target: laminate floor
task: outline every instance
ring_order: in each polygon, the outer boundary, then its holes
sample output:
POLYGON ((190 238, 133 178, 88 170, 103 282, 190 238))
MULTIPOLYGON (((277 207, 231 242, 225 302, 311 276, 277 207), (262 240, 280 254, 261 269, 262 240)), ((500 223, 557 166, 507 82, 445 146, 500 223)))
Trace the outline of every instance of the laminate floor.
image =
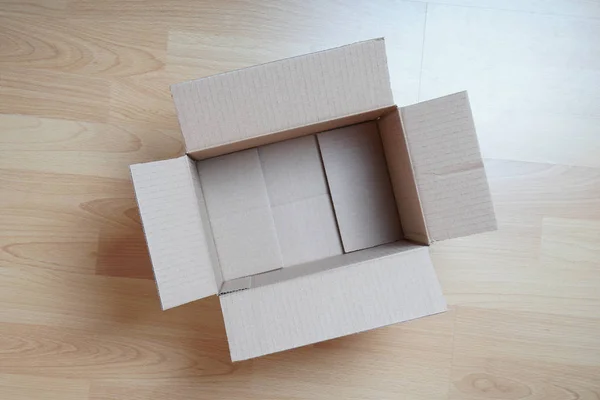
POLYGON ((600 399, 600 0, 538 0, 340 1, 50 0, 0 0, 0 398, 5 399, 316 399, 600 399), (213 297, 165 312, 161 312, 128 171, 129 164, 173 157, 184 152, 168 84, 379 36, 386 36, 395 98, 403 105, 465 89, 469 91, 500 227, 498 231, 434 244, 431 251, 450 309, 448 313, 231 365, 218 299, 213 297))

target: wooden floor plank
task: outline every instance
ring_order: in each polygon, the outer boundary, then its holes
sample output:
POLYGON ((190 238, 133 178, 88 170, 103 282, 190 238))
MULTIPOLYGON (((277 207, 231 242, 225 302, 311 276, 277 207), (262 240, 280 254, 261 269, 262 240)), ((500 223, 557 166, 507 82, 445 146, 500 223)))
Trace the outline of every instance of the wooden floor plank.
POLYGON ((47 400, 59 399, 70 400, 77 400, 88 399, 90 387, 90 382, 86 380, 79 380, 60 378, 55 378, 26 375, 3 374, 0 374, 0 386, 2 389, 2 394, 5 398, 13 400, 28 400, 32 399, 47 400))
POLYGON ((66 0, 0 0, 0 399, 44 399, 317 399, 597 399, 600 395, 600 155, 600 3, 595 0, 464 0, 348 2, 324 1, 66 0), (468 88, 499 224, 499 231, 434 244, 430 250, 451 311, 446 313, 232 365, 218 298, 214 296, 164 312, 160 306, 129 174, 129 164, 171 158, 183 153, 182 140, 168 85, 186 80, 385 35, 395 100, 402 105, 468 88))

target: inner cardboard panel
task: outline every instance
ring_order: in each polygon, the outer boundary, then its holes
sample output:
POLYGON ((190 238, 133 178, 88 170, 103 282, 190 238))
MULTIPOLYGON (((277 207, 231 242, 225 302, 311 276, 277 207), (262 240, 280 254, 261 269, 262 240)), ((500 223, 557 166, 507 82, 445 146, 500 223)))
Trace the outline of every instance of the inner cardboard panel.
POLYGON ((352 252, 396 241, 402 238, 402 232, 377 123, 375 120, 320 133, 317 135, 341 237, 345 252, 352 252))
POLYGON ((382 117, 370 121, 346 126, 347 118, 339 119, 333 129, 202 160, 196 163, 223 279, 220 293, 254 287, 385 256, 419 247, 405 239, 427 244, 420 208, 415 210, 414 202, 419 196, 409 190, 415 182, 411 170, 403 167, 410 162, 405 145, 398 110, 394 108, 382 117), (417 211, 417 215, 403 215, 417 211))
POLYGON ((247 139, 194 151, 188 151, 187 155, 194 160, 198 161, 247 149, 266 145, 304 136, 311 135, 346 126, 362 123, 363 122, 375 120, 391 111, 396 110, 396 106, 387 106, 334 119, 297 127, 291 127, 285 130, 262 135, 247 139))
POLYGON ((253 148, 243 151, 209 159, 197 163, 197 168, 203 193, 223 278, 227 280, 280 268, 283 264, 269 198, 266 190, 264 176, 257 149, 253 148))
POLYGON ((258 150, 279 242, 284 268, 343 253, 335 216, 315 135, 312 135, 259 147, 258 150))
POLYGON ((394 109, 377 120, 378 127, 384 151, 397 209, 400 217, 404 238, 426 245, 430 244, 431 240, 428 232, 420 199, 410 156, 399 109, 394 109))
POLYGON ((398 241, 358 251, 338 255, 288 268, 284 268, 250 276, 244 277, 223 282, 220 293, 223 294, 246 289, 259 287, 295 278, 338 268, 350 266, 383 258, 401 253, 423 248, 423 245, 418 244, 405 240, 398 240, 398 241))

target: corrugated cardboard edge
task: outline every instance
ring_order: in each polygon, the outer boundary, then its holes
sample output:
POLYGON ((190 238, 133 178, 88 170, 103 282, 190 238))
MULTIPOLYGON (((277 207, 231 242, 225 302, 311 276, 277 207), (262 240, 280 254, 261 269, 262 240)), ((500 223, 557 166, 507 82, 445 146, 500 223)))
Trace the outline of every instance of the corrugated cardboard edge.
POLYGON ((205 230, 201 215, 195 186, 190 173, 189 157, 185 156, 174 159, 133 165, 130 169, 144 231, 149 250, 162 307, 168 309, 217 293, 218 288, 213 267, 215 262, 211 248, 212 243, 205 230))
POLYGON ((427 247, 419 246, 412 250, 313 274, 265 286, 223 294, 220 297, 232 361, 239 361, 310 344, 446 311, 447 307, 434 271, 427 247))

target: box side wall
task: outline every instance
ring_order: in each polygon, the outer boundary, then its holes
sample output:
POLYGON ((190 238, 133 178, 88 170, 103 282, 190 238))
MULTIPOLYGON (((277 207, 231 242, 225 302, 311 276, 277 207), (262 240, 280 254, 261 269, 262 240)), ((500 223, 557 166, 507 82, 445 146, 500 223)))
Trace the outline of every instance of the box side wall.
POLYGON ((378 119, 378 125, 395 199, 404 237, 418 243, 429 244, 429 239, 420 200, 408 150, 402 127, 399 110, 395 109, 378 119))
POLYGON ((446 307, 426 246, 414 250, 359 264, 322 272, 272 285, 229 293, 220 296, 232 360, 238 361, 293 348, 445 311, 446 307))
POLYGON ((386 106, 377 109, 361 112, 313 124, 305 125, 297 128, 270 133, 248 139, 210 147, 200 150, 189 152, 187 153, 190 158, 197 160, 201 160, 226 154, 292 139, 315 134, 342 127, 356 124, 376 119, 396 106, 386 106))
POLYGON ((214 257, 212 239, 204 224, 199 207, 200 201, 191 175, 188 157, 184 156, 176 159, 132 165, 131 172, 138 204, 163 309, 172 308, 217 293, 218 288, 214 272, 215 265, 218 261, 214 257))
POLYGON ((393 105, 384 43, 384 39, 375 39, 325 51, 314 53, 173 85, 171 89, 186 146, 186 152, 191 153, 199 150, 252 138, 270 133, 283 131, 383 107, 393 105))
POLYGON ((224 281, 218 256, 214 240, 214 237, 203 191, 202 190, 199 174, 194 161, 188 157, 185 157, 188 169, 196 198, 204 235, 206 239, 206 246, 213 271, 213 272, 217 289, 221 287, 224 281))
POLYGON ((423 247, 408 241, 402 240, 396 242, 382 245, 362 250, 349 253, 341 254, 306 263, 247 277, 236 279, 224 282, 220 294, 227 293, 236 290, 255 288, 268 285, 274 284, 288 280, 306 276, 316 273, 374 260, 403 252, 411 251, 423 247))
POLYGON ((401 108, 401 117, 427 228, 431 240, 438 241, 493 230, 497 227, 486 175, 480 152, 467 93, 459 93, 401 108))

